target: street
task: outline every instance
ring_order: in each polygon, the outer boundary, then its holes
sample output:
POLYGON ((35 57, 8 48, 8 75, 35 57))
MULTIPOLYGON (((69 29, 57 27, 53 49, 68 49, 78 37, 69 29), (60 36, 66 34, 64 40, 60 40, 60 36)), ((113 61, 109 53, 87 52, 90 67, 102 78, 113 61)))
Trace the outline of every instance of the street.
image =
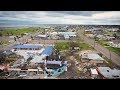
POLYGON ((119 66, 120 66, 120 56, 119 56, 113 52, 110 51, 106 48, 97 43, 96 42, 94 46, 94 40, 92 40, 88 38, 81 34, 80 37, 81 38, 83 38, 85 43, 86 43, 90 45, 96 49, 97 51, 101 53, 109 59, 111 58, 112 62, 113 62, 119 66))

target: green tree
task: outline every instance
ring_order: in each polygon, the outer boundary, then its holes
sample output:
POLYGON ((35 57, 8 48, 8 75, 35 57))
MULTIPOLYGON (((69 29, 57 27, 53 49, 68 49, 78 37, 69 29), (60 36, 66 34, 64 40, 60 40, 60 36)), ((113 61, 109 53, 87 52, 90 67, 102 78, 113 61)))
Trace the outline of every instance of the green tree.
POLYGON ((117 38, 117 34, 115 33, 114 32, 113 37, 117 38))
POLYGON ((0 64, 4 62, 6 58, 6 55, 2 53, 0 53, 0 64))
POLYGON ((13 35, 13 32, 11 32, 11 35, 13 35))
POLYGON ((32 41, 33 40, 33 36, 31 36, 32 41))
POLYGON ((9 32, 7 32, 8 37, 9 36, 9 32))
POLYGON ((0 37, 4 36, 3 35, 0 31, 0 37))
POLYGON ((16 41, 16 37, 14 37, 14 41, 16 41))
POLYGON ((55 50, 55 55, 59 55, 60 53, 60 51, 56 49, 55 50))
POLYGON ((25 35, 22 33, 21 36, 22 37, 25 35))

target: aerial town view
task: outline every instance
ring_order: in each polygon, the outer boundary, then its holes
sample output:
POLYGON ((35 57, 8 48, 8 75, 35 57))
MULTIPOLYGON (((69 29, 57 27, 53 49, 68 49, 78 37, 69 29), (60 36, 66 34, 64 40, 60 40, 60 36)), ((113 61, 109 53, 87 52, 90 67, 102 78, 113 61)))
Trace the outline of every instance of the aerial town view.
POLYGON ((120 79, 120 11, 0 11, 0 79, 120 79))

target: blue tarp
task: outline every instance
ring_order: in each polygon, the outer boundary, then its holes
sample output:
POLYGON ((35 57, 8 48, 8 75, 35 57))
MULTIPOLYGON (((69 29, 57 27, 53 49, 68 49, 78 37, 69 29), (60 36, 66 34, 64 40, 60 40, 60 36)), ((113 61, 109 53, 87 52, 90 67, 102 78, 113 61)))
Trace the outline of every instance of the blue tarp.
POLYGON ((53 47, 51 46, 48 46, 44 48, 46 49, 41 53, 43 54, 47 54, 45 55, 50 56, 51 55, 53 51, 53 47))
POLYGON ((21 48, 25 48, 30 49, 30 48, 34 49, 32 48, 37 49, 38 49, 42 47, 38 45, 18 45, 13 47, 14 48, 19 48, 17 49, 21 48))

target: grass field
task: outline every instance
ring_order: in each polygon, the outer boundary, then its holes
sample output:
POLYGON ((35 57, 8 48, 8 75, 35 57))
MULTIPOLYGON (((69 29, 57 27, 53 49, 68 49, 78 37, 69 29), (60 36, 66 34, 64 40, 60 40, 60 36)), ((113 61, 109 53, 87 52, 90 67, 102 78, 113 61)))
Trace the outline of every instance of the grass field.
POLYGON ((69 49, 69 47, 68 42, 60 42, 55 44, 55 48, 58 50, 65 50, 69 49))
POLYGON ((83 43, 79 42, 79 46, 81 49, 82 50, 88 50, 95 49, 93 47, 85 43, 83 43))
POLYGON ((7 41, 2 41, 1 40, 0 45, 9 44, 11 43, 7 41))
POLYGON ((16 58, 6 58, 6 61, 16 61, 18 59, 16 58))
POLYGON ((111 51, 119 55, 120 57, 120 48, 115 48, 110 46, 104 43, 108 42, 105 40, 98 40, 98 41, 101 45, 105 47, 111 51))
POLYGON ((109 47, 105 47, 107 48, 111 51, 114 52, 120 56, 120 48, 109 47))
POLYGON ((119 55, 120 57, 120 48, 115 48, 110 46, 104 43, 108 42, 104 40, 99 40, 100 44, 108 49, 113 52, 119 55))
POLYGON ((113 68, 118 67, 120 67, 118 65, 114 63, 109 59, 106 57, 104 57, 104 59, 107 63, 108 61, 107 65, 112 68, 115 67, 113 68))
MULTIPOLYGON (((55 48, 58 50, 68 50, 70 46, 70 43, 68 42, 60 42, 55 44, 55 48)), ((88 50, 95 49, 89 45, 82 42, 75 42, 75 44, 77 44, 80 48, 80 50, 88 50)))
POLYGON ((12 29, 8 30, 0 31, 1 34, 5 36, 16 35, 20 35, 26 33, 34 33, 38 31, 42 30, 44 29, 32 28, 25 28, 21 29, 12 29))

